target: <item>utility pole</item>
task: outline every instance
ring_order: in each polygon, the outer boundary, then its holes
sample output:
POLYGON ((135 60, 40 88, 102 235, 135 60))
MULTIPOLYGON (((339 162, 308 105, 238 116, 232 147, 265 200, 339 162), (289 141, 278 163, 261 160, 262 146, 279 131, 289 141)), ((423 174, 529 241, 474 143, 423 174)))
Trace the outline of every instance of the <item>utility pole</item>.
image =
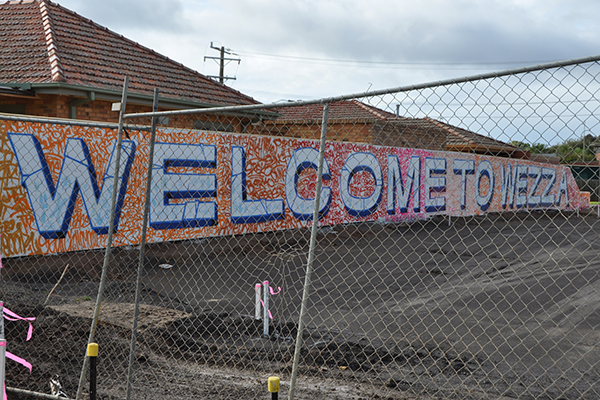
POLYGON ((237 61, 239 65, 242 59, 236 58, 229 58, 224 55, 238 55, 230 51, 232 49, 227 49, 223 46, 219 47, 215 47, 211 41, 211 48, 220 52, 220 57, 205 56, 203 60, 209 59, 218 60, 220 68, 219 71, 219 76, 207 76, 210 78, 219 79, 220 84, 223 84, 225 80, 235 80, 235 77, 228 77, 224 75, 225 62, 237 61))

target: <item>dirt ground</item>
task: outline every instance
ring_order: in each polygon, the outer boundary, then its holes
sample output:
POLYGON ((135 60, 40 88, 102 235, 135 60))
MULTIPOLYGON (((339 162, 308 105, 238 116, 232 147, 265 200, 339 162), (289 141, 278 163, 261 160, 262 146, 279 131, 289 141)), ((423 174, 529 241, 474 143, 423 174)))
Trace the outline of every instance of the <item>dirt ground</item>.
MULTIPOLYGON (((600 222, 594 209, 582 213, 538 212, 511 213, 465 218, 434 217, 426 221, 390 224, 374 223, 322 228, 319 234, 296 394, 298 399, 412 399, 455 398, 600 399, 600 348, 599 278, 600 222)), ((151 245, 147 248, 133 386, 133 398, 269 399, 266 382, 270 374, 282 377, 282 398, 287 397, 309 240, 308 231, 282 232, 151 245), (268 339, 262 336, 262 322, 254 319, 253 285, 266 279, 283 291, 272 298, 273 321, 268 339)), ((25 342, 26 322, 5 322, 9 350, 34 364, 33 373, 13 364, 7 364, 7 386, 49 393, 49 378, 58 373, 65 393, 74 398, 89 333, 101 262, 98 251, 68 256, 72 266, 45 306, 47 294, 57 284, 66 256, 6 260, 0 290, 7 307, 23 316, 35 316, 33 340, 25 342)), ((124 399, 129 354, 137 256, 136 248, 116 249, 96 337, 101 347, 99 399, 124 399)))

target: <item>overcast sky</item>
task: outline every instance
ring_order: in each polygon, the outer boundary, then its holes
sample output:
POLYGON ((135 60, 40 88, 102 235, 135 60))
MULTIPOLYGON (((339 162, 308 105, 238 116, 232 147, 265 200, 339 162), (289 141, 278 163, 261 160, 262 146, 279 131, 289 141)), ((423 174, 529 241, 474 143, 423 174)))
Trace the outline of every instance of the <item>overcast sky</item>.
POLYGON ((242 63, 233 62, 226 66, 225 74, 238 79, 227 81, 228 85, 265 103, 283 100, 314 99, 420 83, 566 59, 600 54, 600 0, 263 0, 56 0, 62 5, 108 28, 206 75, 218 75, 219 69, 215 60, 204 60, 204 56, 218 56, 218 52, 210 49, 210 44, 228 47, 242 63))

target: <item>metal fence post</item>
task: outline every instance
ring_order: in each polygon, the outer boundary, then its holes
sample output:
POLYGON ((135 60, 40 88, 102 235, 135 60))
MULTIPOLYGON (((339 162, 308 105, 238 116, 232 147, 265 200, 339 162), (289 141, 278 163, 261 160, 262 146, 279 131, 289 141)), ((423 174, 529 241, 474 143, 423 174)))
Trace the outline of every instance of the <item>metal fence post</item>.
POLYGON ((263 285, 263 304, 264 302, 263 309, 263 336, 268 338, 269 334, 269 282, 264 280, 263 285))
POLYGON ((304 328, 304 319, 306 311, 311 281, 312 267, 314 261, 314 257, 318 224, 321 195, 320 194, 322 185, 322 177, 324 162, 324 156, 328 118, 329 107, 329 103, 325 103, 323 113, 320 143, 318 171, 317 172, 317 180, 313 216, 312 227, 306 271, 305 280, 297 333, 290 386, 289 395, 289 400, 294 400, 294 395, 299 361, 302 344, 302 336, 304 328))
MULTIPOLYGON (((123 117, 126 106, 129 77, 125 77, 120 108, 118 133, 116 155, 116 161, 112 193, 111 208, 107 241, 100 282, 97 295, 96 304, 87 345, 93 343, 98 320, 107 273, 109 260, 110 260, 114 228, 116 204, 117 202, 117 195, 119 180, 122 139, 123 137, 123 127, 124 121, 123 117)), ((86 354, 83 364, 77 391, 76 400, 80 400, 82 395, 83 388, 89 364, 89 360, 86 347, 86 354)))
POLYGON ((262 286, 260 283, 255 285, 255 320, 260 320, 261 318, 261 292, 262 286))
MULTIPOLYGON (((149 144, 149 149, 146 187, 143 219, 141 227, 141 238, 139 258, 136 284, 134 316, 132 328, 132 336, 130 346, 130 351, 127 381, 127 388, 126 399, 129 400, 131 397, 133 370, 133 366, 135 358, 135 354, 137 334, 137 330, 139 315, 139 307, 141 296, 141 281, 143 270, 143 266, 145 258, 145 251, 147 227, 149 212, 151 190, 153 159, 154 161, 154 150, 156 133, 157 117, 152 118, 150 143, 149 144)), ((153 112, 157 112, 158 104, 159 88, 154 89, 153 112)))
POLYGON ((3 303, 4 302, 0 301, 0 385, 4 394, 5 380, 5 365, 6 347, 6 343, 4 331, 4 322, 3 303))

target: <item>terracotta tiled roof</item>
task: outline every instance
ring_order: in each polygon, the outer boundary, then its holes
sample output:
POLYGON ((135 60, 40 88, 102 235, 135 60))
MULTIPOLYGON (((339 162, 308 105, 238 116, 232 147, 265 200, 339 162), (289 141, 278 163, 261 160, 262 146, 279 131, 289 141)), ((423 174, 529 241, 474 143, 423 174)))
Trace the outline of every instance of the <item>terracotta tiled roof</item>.
POLYGON ((57 4, 44 0, 18 0, 0 4, 0 87, 10 83, 61 83, 95 89, 100 89, 121 92, 125 75, 130 77, 129 89, 131 93, 152 95, 154 88, 158 87, 163 97, 202 104, 229 105, 256 104, 254 99, 208 78, 203 75, 99 25, 57 4))
POLYGON ((455 150, 462 151, 467 149, 479 152, 500 152, 513 153, 520 150, 516 147, 492 138, 458 127, 427 117, 424 119, 447 132, 446 141, 446 146, 448 150, 455 150))
MULTIPOLYGON (((328 117, 330 121, 342 122, 344 120, 350 124, 359 120, 366 122, 384 122, 398 128, 405 132, 412 132, 412 135, 426 135, 445 138, 445 150, 475 152, 482 154, 497 154, 511 155, 520 149, 516 147, 480 134, 427 117, 423 118, 413 118, 399 117, 394 114, 356 100, 334 102, 330 104, 328 117)), ((282 108, 277 111, 280 115, 275 122, 280 123, 318 121, 322 120, 323 104, 282 108)))
MULTIPOLYGON (((390 118, 396 118, 396 115, 366 104, 356 100, 350 100, 348 101, 340 101, 331 103, 328 112, 328 119, 332 120, 347 119, 345 120, 371 119, 384 120, 390 118)), ((320 120, 323 115, 323 105, 318 104, 295 107, 283 107, 276 110, 280 115, 279 120, 307 121, 320 120)))

